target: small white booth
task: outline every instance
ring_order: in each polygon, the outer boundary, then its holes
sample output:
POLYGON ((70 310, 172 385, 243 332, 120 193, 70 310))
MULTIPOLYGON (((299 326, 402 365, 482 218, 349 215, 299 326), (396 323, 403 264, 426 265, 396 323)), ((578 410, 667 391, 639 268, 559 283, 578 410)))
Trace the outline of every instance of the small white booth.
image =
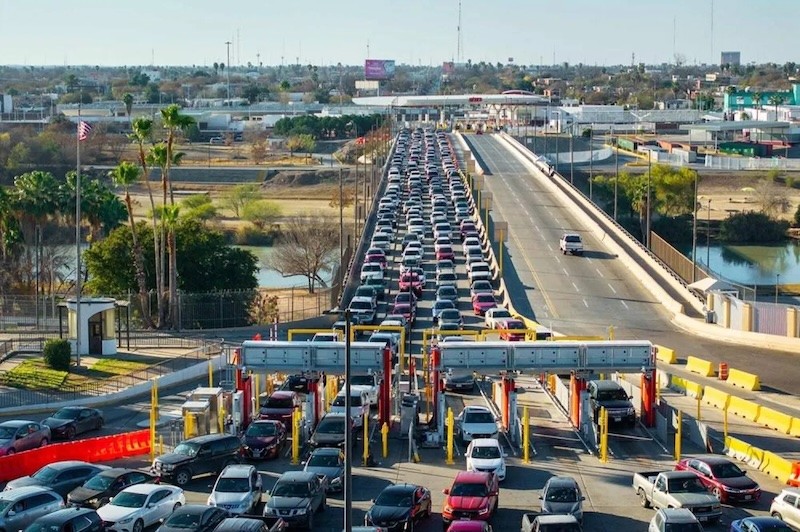
POLYGON ((77 303, 75 299, 68 299, 62 304, 67 310, 67 322, 68 326, 67 335, 74 355, 76 351, 76 338, 80 337, 80 355, 113 355, 117 353, 117 337, 116 333, 117 301, 112 298, 80 298, 80 324, 77 323, 77 303))

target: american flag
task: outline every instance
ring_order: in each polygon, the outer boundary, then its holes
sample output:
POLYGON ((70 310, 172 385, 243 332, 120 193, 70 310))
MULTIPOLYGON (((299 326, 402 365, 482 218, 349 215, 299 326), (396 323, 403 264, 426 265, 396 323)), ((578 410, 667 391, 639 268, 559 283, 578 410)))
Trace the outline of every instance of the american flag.
POLYGON ((88 136, 92 129, 92 126, 88 123, 84 121, 80 121, 77 128, 79 141, 87 140, 88 136))

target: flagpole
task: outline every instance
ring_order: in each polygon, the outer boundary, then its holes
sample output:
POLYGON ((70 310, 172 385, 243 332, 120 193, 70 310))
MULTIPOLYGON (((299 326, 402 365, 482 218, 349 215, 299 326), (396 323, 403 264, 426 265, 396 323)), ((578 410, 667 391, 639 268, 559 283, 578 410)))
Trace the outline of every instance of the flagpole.
POLYGON ((81 334, 82 330, 81 323, 81 235, 80 227, 81 217, 81 172, 80 153, 81 131, 81 103, 79 98, 78 109, 78 122, 76 130, 77 163, 76 180, 76 216, 75 229, 76 251, 76 366, 80 368, 81 362, 81 334))

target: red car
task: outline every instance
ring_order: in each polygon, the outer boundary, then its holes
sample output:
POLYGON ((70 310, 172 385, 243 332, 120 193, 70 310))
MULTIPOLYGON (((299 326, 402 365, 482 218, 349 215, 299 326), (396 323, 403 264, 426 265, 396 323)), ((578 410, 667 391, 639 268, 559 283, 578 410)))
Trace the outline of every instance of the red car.
POLYGON ((397 302, 394 304, 391 314, 398 314, 403 316, 409 324, 413 324, 415 321, 415 310, 413 306, 408 303, 397 302))
POLYGON ((418 296, 422 291, 422 281, 417 273, 410 271, 406 271, 400 275, 399 284, 400 291, 405 292, 411 291, 418 296))
POLYGON ((525 330, 526 328, 525 324, 520 320, 516 319, 508 319, 497 322, 497 328, 500 332, 500 339, 507 341, 521 341, 525 340, 526 334, 525 332, 511 332, 515 330, 525 330))
POLYGON ((399 304, 407 304, 411 306, 414 311, 416 311, 417 301, 417 297, 411 292, 406 291, 402 291, 396 295, 394 302, 395 306, 399 304))
POLYGON ((699 477, 704 486, 723 503, 746 503, 758 501, 761 495, 761 490, 758 484, 747 476, 736 464, 726 458, 719 456, 701 456, 696 458, 686 458, 677 462, 675 469, 693 472, 699 477))
POLYGON ((484 521, 460 520, 451 523, 446 532, 492 532, 492 526, 484 521))
POLYGON ((302 400, 300 396, 297 392, 284 390, 274 392, 266 398, 266 394, 262 395, 259 413, 259 418, 263 420, 270 420, 281 421, 287 429, 291 427, 293 409, 302 407, 302 400))
POLYGON ((494 295, 487 293, 477 293, 472 298, 472 307, 475 314, 479 316, 483 316, 487 310, 496 307, 497 305, 494 295))
POLYGON ((380 263, 385 270, 387 265, 387 261, 385 253, 381 250, 370 249, 367 253, 365 257, 365 262, 370 263, 380 263), (380 253, 376 252, 380 250, 380 253))
POLYGON ((439 246, 435 253, 436 260, 455 260, 455 255, 452 247, 443 245, 444 246, 439 246))
POLYGON ((447 496, 444 502, 442 513, 442 517, 445 527, 454 521, 463 520, 489 521, 497 509, 499 493, 498 477, 493 473, 487 472, 470 472, 462 471, 457 474, 451 487, 442 491, 447 496))
POLYGON ((473 232, 477 233, 477 229, 474 223, 470 220, 465 220, 461 222, 460 229, 460 234, 463 241, 467 233, 473 232))

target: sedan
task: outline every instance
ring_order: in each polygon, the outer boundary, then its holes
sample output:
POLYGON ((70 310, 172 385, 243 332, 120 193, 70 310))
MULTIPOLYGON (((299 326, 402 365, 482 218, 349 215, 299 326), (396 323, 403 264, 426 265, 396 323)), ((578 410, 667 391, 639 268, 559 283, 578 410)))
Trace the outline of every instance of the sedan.
POLYGON ((243 453, 245 457, 253 459, 262 459, 277 458, 286 445, 287 437, 287 429, 283 422, 279 420, 256 420, 249 425, 242 437, 243 443, 243 453))
POLYGON ((31 475, 18 478, 7 483, 5 490, 19 488, 25 486, 45 486, 58 493, 65 498, 69 492, 81 485, 87 480, 104 470, 111 469, 107 466, 74 460, 53 462, 41 468, 31 475))
POLYGON ((320 448, 313 451, 309 458, 304 464, 304 471, 314 473, 319 477, 324 477, 327 492, 339 492, 343 490, 344 466, 344 454, 342 450, 337 448, 320 448))
POLYGON ((478 316, 483 316, 486 311, 497 306, 497 303, 493 294, 480 293, 473 296, 471 301, 473 312, 478 316))
POLYGON ((542 513, 551 514, 571 514, 581 523, 583 519, 583 502, 585 498, 582 494, 579 486, 574 478, 567 476, 555 476, 549 478, 542 490, 541 497, 540 495, 542 513))
POLYGON ((438 318, 441 325, 448 323, 453 323, 458 324, 459 328, 463 328, 463 323, 461 315, 458 309, 453 308, 451 309, 445 309, 441 311, 438 318))
POLYGON ((110 503, 103 506, 97 512, 103 521, 106 531, 121 532, 141 532, 147 527, 151 526, 168 517, 185 503, 185 497, 182 489, 176 486, 152 484, 140 484, 125 489, 112 499, 110 503))
POLYGON ((432 318, 434 323, 437 323, 443 311, 450 309, 450 310, 454 310, 457 308, 453 300, 447 299, 437 299, 434 303, 432 307, 432 318))
POLYGON ((440 246, 435 253, 435 258, 438 260, 455 260, 455 255, 452 246, 440 246))
POLYGON ((431 494, 427 488, 412 484, 389 485, 382 490, 365 516, 365 526, 374 526, 381 527, 389 531, 405 531, 414 530, 415 524, 431 516, 431 494))
POLYGON ((93 430, 99 430, 104 424, 104 419, 102 413, 98 410, 93 408, 79 407, 66 407, 61 409, 49 417, 43 420, 42 424, 47 425, 51 430, 52 435, 54 439, 64 439, 71 440, 78 434, 93 430))
POLYGON ((455 305, 458 300, 458 291, 456 287, 451 285, 442 285, 437 289, 436 294, 436 300, 447 300, 452 301, 455 305))
POLYGON ((210 532, 214 530, 219 523, 231 515, 225 509, 207 505, 192 504, 183 506, 172 513, 157 530, 159 532, 210 532))
POLYGON ((526 337, 526 332, 520 332, 526 329, 525 324, 520 320, 512 318, 497 322, 497 328, 500 332, 499 336, 501 340, 510 341, 524 341, 526 337))
POLYGON ((774 517, 745 517, 745 518, 733 521, 730 526, 730 532, 792 532, 792 528, 782 521, 774 517))
POLYGON ((67 496, 67 502, 71 505, 96 508, 108 503, 111 498, 127 487, 138 484, 147 483, 152 483, 156 480, 154 476, 137 470, 124 468, 113 468, 101 472, 95 475, 78 487, 69 492, 67 496))
POLYGON ((0 423, 0 456, 13 454, 19 452, 44 446, 48 444, 51 439, 51 431, 49 427, 32 421, 22 420, 11 420, 0 423))
POLYGON ((483 471, 495 473, 500 481, 504 480, 506 476, 506 471, 505 454, 498 440, 493 438, 480 438, 472 440, 469 444, 465 453, 466 459, 466 471, 483 471))
POLYGON ((444 388, 446 391, 457 392, 470 392, 474 391, 476 385, 474 375, 475 374, 469 373, 468 374, 456 375, 445 374, 444 379, 444 388))
POLYGON ((401 304, 406 304, 410 305, 415 308, 417 304, 417 297, 413 293, 409 292, 400 292, 395 296, 394 305, 401 304))
POLYGON ((736 464, 726 458, 719 456, 702 456, 695 458, 688 458, 680 460, 676 465, 676 470, 685 470, 693 472, 698 476, 705 487, 723 503, 741 502, 745 503, 757 501, 761 495, 761 490, 758 484, 747 476, 736 464))
POLYGON ((492 286, 491 282, 483 280, 476 280, 472 285, 470 289, 470 297, 473 298, 478 294, 485 293, 494 294, 494 290, 492 286))
POLYGON ((415 321, 416 315, 415 310, 413 306, 407 303, 395 303, 392 309, 392 314, 398 314, 402 315, 407 322, 413 325, 415 321))

